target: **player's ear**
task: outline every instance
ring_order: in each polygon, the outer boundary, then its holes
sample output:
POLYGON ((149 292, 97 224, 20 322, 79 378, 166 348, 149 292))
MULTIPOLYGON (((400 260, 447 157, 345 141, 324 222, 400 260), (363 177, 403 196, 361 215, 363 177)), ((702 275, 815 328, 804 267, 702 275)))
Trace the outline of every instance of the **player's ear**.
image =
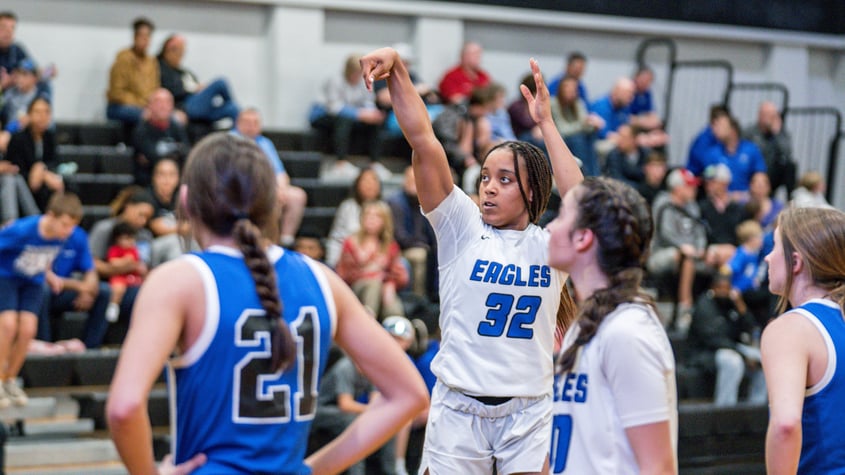
POLYGON ((595 235, 593 231, 588 228, 583 229, 578 229, 574 231, 573 236, 573 241, 575 245, 576 251, 583 252, 589 249, 593 244, 595 239, 595 235))

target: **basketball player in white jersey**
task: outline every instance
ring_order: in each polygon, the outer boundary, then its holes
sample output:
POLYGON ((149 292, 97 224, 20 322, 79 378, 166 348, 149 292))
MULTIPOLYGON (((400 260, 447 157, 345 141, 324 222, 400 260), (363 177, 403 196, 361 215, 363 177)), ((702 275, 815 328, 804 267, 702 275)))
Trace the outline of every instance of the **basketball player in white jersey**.
POLYGON ((551 472, 557 474, 677 474, 677 409, 673 354, 667 337, 650 298, 640 290, 644 262, 652 234, 653 224, 646 201, 630 186, 609 178, 588 178, 564 196, 559 216, 550 224, 550 265, 570 273, 579 307, 577 319, 566 333, 554 385, 553 431, 551 451, 551 472))
POLYGON ((550 162, 539 149, 525 142, 505 142, 493 148, 482 160, 478 206, 454 184, 444 149, 435 136, 425 107, 410 79, 407 70, 395 51, 385 47, 362 58, 364 79, 369 87, 373 81, 386 77, 395 115, 414 153, 412 159, 421 207, 437 234, 441 308, 442 346, 431 367, 439 381, 433 391, 420 473, 441 474, 491 474, 494 466, 500 474, 539 473, 545 469, 550 445, 554 334, 559 314, 572 316, 571 303, 564 286, 566 273, 551 270, 547 263, 548 233, 536 225, 547 204, 553 179, 562 194, 584 179, 576 161, 565 145, 552 120, 549 94, 536 62, 530 61, 537 87, 536 97, 523 88, 532 116, 543 131, 550 162))

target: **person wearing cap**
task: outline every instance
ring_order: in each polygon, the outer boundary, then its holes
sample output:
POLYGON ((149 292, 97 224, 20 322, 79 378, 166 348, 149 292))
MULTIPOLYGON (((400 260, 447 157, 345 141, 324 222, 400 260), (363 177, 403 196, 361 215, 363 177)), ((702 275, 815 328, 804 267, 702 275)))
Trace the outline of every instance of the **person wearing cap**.
POLYGON ((713 260, 709 263, 715 267, 720 267, 730 261, 738 245, 736 233, 736 229, 739 224, 748 218, 744 205, 731 199, 728 189, 729 185, 732 181, 732 174, 727 165, 720 163, 707 166, 703 172, 705 197, 699 202, 702 218, 707 225, 708 231, 708 238, 710 253, 708 257, 713 260))
POLYGON ((702 221, 700 209, 695 199, 700 180, 688 170, 681 168, 671 171, 666 180, 667 191, 658 194, 653 205, 653 217, 655 225, 655 231, 652 243, 652 251, 647 261, 646 266, 649 272, 656 275, 672 274, 678 276, 677 300, 679 321, 675 323, 683 330, 688 326, 693 300, 693 286, 696 273, 706 271, 704 260, 707 250, 707 234, 706 227, 702 221))

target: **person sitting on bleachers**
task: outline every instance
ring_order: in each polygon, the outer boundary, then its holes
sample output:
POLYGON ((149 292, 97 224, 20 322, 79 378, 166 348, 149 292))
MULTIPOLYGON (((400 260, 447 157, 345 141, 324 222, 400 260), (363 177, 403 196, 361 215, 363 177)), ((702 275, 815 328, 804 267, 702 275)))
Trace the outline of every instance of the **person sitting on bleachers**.
POLYGON ((132 23, 134 33, 132 47, 119 51, 110 70, 107 97, 108 102, 106 113, 108 119, 120 121, 129 130, 141 121, 144 111, 153 92, 160 87, 159 68, 158 63, 155 58, 147 54, 154 26, 152 22, 145 18, 138 18, 132 23))
POLYGON ((617 131, 616 146, 608 154, 605 161, 604 175, 617 179, 626 183, 637 189, 645 180, 644 167, 649 151, 639 146, 636 141, 636 136, 632 126, 626 124, 620 126, 617 131))
POLYGON ((43 210, 53 193, 61 193, 66 189, 63 177, 49 169, 55 165, 57 160, 55 134, 51 128, 52 116, 50 103, 44 98, 38 96, 29 105, 27 111, 27 126, 12 136, 5 157, 11 164, 18 167, 20 176, 25 178, 29 188, 39 208, 43 210))
POLYGON ((399 246, 394 237, 392 215, 388 205, 381 200, 365 202, 362 206, 359 230, 345 239, 336 268, 337 273, 353 290, 358 298, 373 314, 380 321, 389 316, 405 316, 405 311, 398 293, 409 283, 408 271, 402 260, 399 246))
POLYGON ((408 165, 404 174, 403 188, 397 191, 386 200, 391 209, 394 226, 394 237, 400 248, 403 256, 410 264, 412 281, 412 291, 420 297, 428 297, 437 290, 434 282, 437 270, 436 257, 436 238, 430 224, 420 210, 413 167, 408 165))
MULTIPOLYGON (((137 186, 131 186, 122 190, 111 203, 112 216, 94 223, 89 234, 89 245, 97 272, 101 280, 108 281, 113 275, 117 275, 138 270, 142 266, 151 267, 153 235, 146 227, 154 212, 154 205, 152 199, 147 191, 137 186), (131 262, 111 263, 107 261, 107 254, 113 229, 118 221, 126 221, 139 230, 136 235, 136 244, 142 262, 131 262)), ((126 292, 120 304, 121 315, 127 318, 130 314, 138 289, 130 286, 126 292)))
POLYGON ((385 118, 385 113, 376 107, 374 94, 365 86, 361 76, 360 55, 350 55, 346 60, 342 76, 334 75, 327 80, 323 86, 320 96, 312 108, 309 118, 312 127, 328 132, 333 139, 337 161, 332 168, 330 174, 332 178, 343 179, 353 179, 359 171, 347 159, 353 135, 361 135, 367 138, 371 162, 376 162, 378 157, 374 155, 378 150, 379 130, 385 118))
MULTIPOLYGON (((15 41, 15 32, 17 24, 17 17, 13 11, 2 11, 0 14, 0 90, 5 90, 13 86, 14 80, 12 77, 12 73, 22 61, 32 59, 21 43, 15 41)), ((37 75, 39 83, 39 87, 45 90, 49 95, 50 87, 49 81, 56 75, 56 70, 54 66, 49 66, 42 71, 37 71, 37 75)))
POLYGON ((486 114, 487 119, 490 124, 491 134, 491 138, 494 142, 509 141, 517 140, 515 133, 505 106, 505 101, 506 97, 504 88, 501 84, 493 82, 489 86, 489 93, 491 97, 490 111, 486 114))
POLYGON ((653 206, 653 217, 655 224, 655 231, 651 252, 647 260, 646 266, 649 272, 657 276, 669 274, 678 276, 677 296, 678 312, 675 324, 681 332, 688 328, 693 301, 693 289, 696 275, 708 271, 705 261, 707 250, 707 238, 706 227, 700 220, 701 212, 695 200, 699 181, 690 171, 683 169, 674 169, 666 179, 667 192, 662 192, 655 198, 653 206))
POLYGON ((705 196, 699 203, 702 219, 706 223, 708 231, 709 253, 712 266, 719 267, 729 262, 736 250, 737 243, 736 230, 737 226, 747 218, 745 207, 741 204, 731 199, 728 189, 732 179, 731 170, 725 165, 720 163, 707 167, 703 173, 704 181, 705 196))
POLYGON ((151 268, 178 257, 183 253, 182 246, 182 237, 187 238, 190 234, 190 227, 186 221, 179 221, 177 217, 178 191, 180 176, 177 162, 169 158, 165 158, 158 161, 153 170, 149 192, 154 208, 154 212, 148 224, 148 228, 153 234, 155 238, 152 243, 151 258, 151 268))
MULTIPOLYGON (((536 146, 545 152, 546 150, 539 127, 531 117, 528 104, 520 93, 511 103, 508 107, 507 111, 509 115, 512 127, 517 139, 528 142, 536 146)), ((534 81, 533 73, 528 73, 522 79, 521 84, 527 87, 532 96, 536 94, 536 85, 534 81)))
POLYGON ((150 182, 152 169, 158 161, 164 158, 171 158, 176 160, 181 164, 190 149, 190 143, 185 129, 173 116, 174 106, 173 97, 167 89, 160 88, 155 90, 149 98, 148 117, 139 123, 134 132, 133 143, 135 147, 135 184, 146 187, 150 182))
POLYGON ((585 104, 589 105, 590 101, 588 95, 583 79, 586 68, 587 58, 583 53, 575 51, 570 53, 567 57, 565 67, 563 72, 551 80, 548 84, 548 88, 551 95, 554 96, 558 94, 560 82, 566 77, 574 78, 577 84, 577 91, 578 95, 585 104))
POLYGON ((342 201, 337 208, 333 222, 326 243, 326 263, 331 267, 335 267, 340 257, 343 244, 347 237, 357 232, 360 228, 361 207, 366 201, 381 200, 381 182, 375 171, 368 168, 361 171, 353 183, 350 192, 350 196, 342 201))
POLYGON ((798 187, 792 192, 790 204, 793 207, 804 207, 833 208, 825 197, 826 185, 824 178, 819 172, 811 170, 802 175, 798 183, 798 187))
POLYGON ((662 122, 657 114, 654 106, 651 88, 654 80, 654 73, 652 69, 646 65, 640 65, 634 75, 633 80, 635 88, 634 96, 630 106, 631 120, 634 125, 643 130, 647 131, 662 128, 662 122))
POLYGON ((490 75, 481 67, 483 48, 478 42, 466 42, 461 49, 459 64, 447 71, 442 78, 438 86, 439 91, 444 102, 450 104, 465 103, 473 90, 488 85, 491 81, 490 75))
POLYGON ((609 94, 606 95, 592 103, 589 110, 603 119, 604 123, 602 127, 598 129, 598 138, 615 141, 615 135, 619 127, 624 124, 628 124, 630 120, 630 112, 629 107, 633 99, 635 91, 634 81, 626 77, 622 77, 617 79, 609 94))
POLYGON ((764 259, 767 251, 764 247, 765 238, 763 229, 756 220, 750 219, 739 224, 736 228, 737 241, 739 244, 734 255, 728 264, 732 273, 732 287, 740 292, 750 312, 754 317, 758 325, 762 328, 773 317, 772 312, 774 305, 773 297, 768 288, 767 273, 768 267, 764 259))
POLYGON ((763 174, 755 174, 752 178, 749 188, 750 199, 746 207, 752 207, 754 212, 750 214, 758 221, 765 232, 772 232, 774 228, 779 214, 785 207, 784 203, 780 200, 771 196, 771 189, 768 176, 763 174))
POLYGON ((660 151, 651 151, 646 158, 643 168, 644 180, 636 188, 646 200, 651 207, 656 197, 660 192, 665 190, 664 181, 668 169, 666 157, 664 153, 660 151))
POLYGON ((689 361, 691 365, 716 374, 714 401, 716 406, 731 406, 737 403, 742 379, 747 376, 751 378, 748 401, 755 404, 764 404, 766 400, 766 385, 760 365, 759 342, 752 339, 757 325, 747 308, 740 292, 731 288, 731 277, 729 273, 715 275, 709 291, 700 296, 696 303, 687 339, 690 355, 689 361))
POLYGON ((783 122, 780 112, 775 104, 770 101, 764 101, 759 105, 757 122, 745 129, 743 136, 757 145, 764 158, 772 192, 773 194, 783 185, 786 189, 787 197, 791 194, 796 185, 796 164, 792 155, 791 135, 783 126, 783 122))
POLYGON ((767 174, 766 164, 758 148, 754 143, 742 138, 738 122, 732 117, 718 119, 714 126, 714 134, 718 142, 716 146, 711 148, 704 167, 720 163, 727 165, 731 172, 732 178, 728 188, 732 200, 744 202, 749 199, 749 187, 752 177, 756 174, 767 174))
POLYGON ((36 339, 45 342, 56 342, 55 337, 62 322, 63 313, 69 311, 85 312, 88 316, 85 323, 82 340, 85 348, 93 349, 100 347, 108 327, 108 323, 105 316, 111 293, 108 284, 99 280, 89 246, 87 233, 81 228, 77 226, 53 262, 51 268, 45 275, 44 302, 40 315, 36 339))
POLYGON ((25 128, 28 124, 27 110, 30 103, 37 97, 42 97, 49 101, 50 97, 49 92, 39 86, 36 66, 29 58, 18 63, 12 74, 13 86, 3 91, 2 102, 2 110, 0 110, 0 123, 2 123, 2 131, 0 131, 0 153, 6 152, 11 135, 25 128))
POLYGON ((293 244, 295 236, 301 224, 307 202, 307 193, 300 187, 291 185, 289 176, 286 171, 273 142, 268 138, 261 134, 262 127, 261 116, 256 108, 246 108, 238 115, 234 133, 255 142, 264 153, 271 164, 276 174, 277 189, 282 215, 281 220, 280 239, 282 246, 289 247, 293 244))
POLYGON ((4 159, 0 158, 0 227, 11 221, 23 216, 38 214, 40 210, 33 196, 25 179, 20 173, 20 167, 4 159))
POLYGON ((133 268, 125 272, 115 273, 109 277, 109 284, 111 291, 111 296, 106 312, 106 320, 110 322, 117 322, 120 312, 120 305, 128 288, 139 287, 149 270, 146 264, 141 259, 137 245, 136 236, 139 230, 128 222, 119 220, 113 226, 105 262, 114 266, 128 265, 133 268))
POLYGON ((325 263, 326 249, 323 238, 320 233, 312 229, 307 228, 303 228, 298 231, 294 244, 293 250, 309 257, 319 262, 325 263))
POLYGON ((185 52, 186 39, 181 35, 173 34, 165 40, 157 57, 159 65, 161 86, 171 92, 177 109, 184 112, 190 121, 214 122, 227 117, 231 119, 233 125, 236 120, 240 109, 235 102, 225 79, 218 78, 207 84, 202 84, 192 72, 182 67, 182 62, 185 52))
POLYGON ((719 143, 714 132, 715 128, 722 127, 718 123, 729 120, 729 112, 725 106, 721 104, 710 106, 709 115, 709 121, 708 126, 698 133, 690 146, 687 159, 686 168, 699 177, 701 176, 708 163, 709 158, 712 148, 717 147, 719 143))
POLYGON ((600 174, 600 169, 594 148, 596 135, 596 131, 604 127, 604 120, 597 115, 589 112, 586 103, 579 95, 578 80, 572 76, 566 76, 559 83, 555 99, 551 101, 551 108, 552 116, 558 131, 573 154, 582 161, 582 170, 585 176, 596 176, 600 174))

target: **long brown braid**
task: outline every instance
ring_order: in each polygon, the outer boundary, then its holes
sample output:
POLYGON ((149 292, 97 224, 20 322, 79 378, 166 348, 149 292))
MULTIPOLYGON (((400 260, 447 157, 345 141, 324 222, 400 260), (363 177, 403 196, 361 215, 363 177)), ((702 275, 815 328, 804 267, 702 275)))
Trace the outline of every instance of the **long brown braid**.
POLYGON ((506 141, 495 146, 485 156, 485 160, 495 151, 499 149, 509 149, 512 154, 517 183, 524 203, 529 214, 530 223, 538 224, 540 218, 545 211, 551 194, 552 184, 552 170, 548 160, 542 150, 532 144, 522 141, 506 141), (528 175, 526 180, 534 199, 529 198, 522 181, 519 164, 519 157, 523 158, 528 175))
POLYGON ((271 323, 272 370, 287 369, 295 360, 295 346, 290 330, 282 316, 283 306, 279 296, 275 271, 264 250, 264 237, 274 229, 274 224, 278 219, 275 176, 264 154, 254 143, 227 133, 217 133, 204 138, 193 148, 185 167, 183 182, 187 187, 186 213, 193 219, 199 221, 215 236, 232 236, 243 255, 245 263, 255 283, 256 290, 266 317, 271 323))
POLYGON ((581 303, 577 320, 578 334, 573 344, 562 353, 556 371, 565 373, 572 370, 581 347, 591 341, 606 316, 623 303, 637 301, 655 307, 651 297, 640 289, 643 273, 643 269, 653 231, 653 222, 648 206, 639 193, 629 186, 613 179, 601 177, 587 179, 577 188, 578 216, 574 228, 592 230, 598 245, 597 258, 599 267, 609 279, 609 285, 595 292, 581 303))

